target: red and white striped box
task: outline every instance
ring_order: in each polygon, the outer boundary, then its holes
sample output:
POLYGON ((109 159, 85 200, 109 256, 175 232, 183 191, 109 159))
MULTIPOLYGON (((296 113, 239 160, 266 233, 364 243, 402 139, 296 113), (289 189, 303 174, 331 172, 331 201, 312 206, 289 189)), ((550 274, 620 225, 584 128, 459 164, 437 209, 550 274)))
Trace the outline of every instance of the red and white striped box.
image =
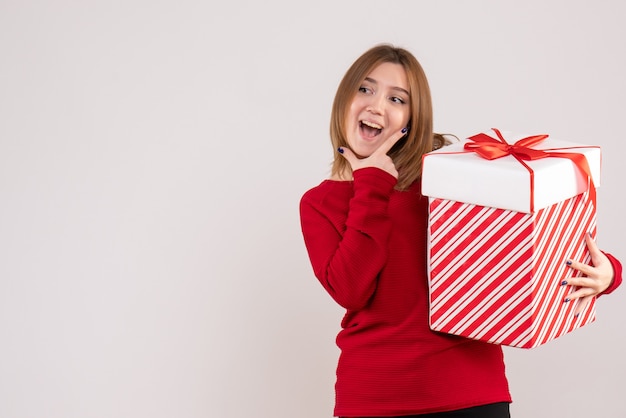
MULTIPOLYGON (((586 262, 590 261, 584 238, 586 232, 596 235, 595 187, 599 185, 601 157, 599 147, 508 133, 483 133, 428 154, 423 159, 422 193, 429 198, 429 247, 430 326, 434 330, 508 346, 527 348, 536 347, 595 320, 595 299, 576 317, 574 313, 578 301, 564 302, 565 296, 573 291, 571 286, 561 286, 561 281, 575 272, 564 264, 570 258, 586 262), (503 154, 489 160, 474 151, 485 135, 508 144, 497 146, 496 154, 503 154), (566 153, 565 159, 554 153, 566 153), (532 160, 524 159, 533 153, 532 160)), ((488 159, 493 144, 486 141, 488 159)))

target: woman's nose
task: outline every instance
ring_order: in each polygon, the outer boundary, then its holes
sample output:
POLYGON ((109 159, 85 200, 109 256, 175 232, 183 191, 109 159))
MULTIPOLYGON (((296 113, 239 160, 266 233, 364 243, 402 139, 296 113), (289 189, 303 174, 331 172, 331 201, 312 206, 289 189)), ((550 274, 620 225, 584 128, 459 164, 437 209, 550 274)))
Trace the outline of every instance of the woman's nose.
POLYGON ((367 110, 375 114, 380 114, 380 115, 384 114, 384 106, 385 102, 383 97, 374 95, 367 108, 367 110))

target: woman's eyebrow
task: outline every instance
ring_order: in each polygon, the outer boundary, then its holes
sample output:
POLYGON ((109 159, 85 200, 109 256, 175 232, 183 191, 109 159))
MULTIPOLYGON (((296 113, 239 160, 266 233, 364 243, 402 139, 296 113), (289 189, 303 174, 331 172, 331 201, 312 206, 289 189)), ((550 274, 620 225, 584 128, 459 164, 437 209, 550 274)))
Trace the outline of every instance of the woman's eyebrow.
MULTIPOLYGON (((394 86, 390 88, 393 90, 396 90, 405 94, 408 96, 410 96, 409 92, 405 89, 401 87, 394 86)), ((378 82, 376 80, 366 76, 364 80, 371 83, 375 85, 378 85, 378 82)))

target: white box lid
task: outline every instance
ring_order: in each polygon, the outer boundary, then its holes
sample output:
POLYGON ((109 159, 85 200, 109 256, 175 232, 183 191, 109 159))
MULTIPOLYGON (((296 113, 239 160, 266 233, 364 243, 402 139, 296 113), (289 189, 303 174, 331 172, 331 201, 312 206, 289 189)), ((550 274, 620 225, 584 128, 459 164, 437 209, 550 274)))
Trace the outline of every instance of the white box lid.
MULTIPOLYGON (((484 206, 494 207, 527 213, 531 213, 531 175, 528 169, 513 156, 509 155, 493 160, 486 159, 473 152, 464 149, 465 143, 473 141, 465 139, 424 155, 422 173, 422 195, 484 206)), ((534 211, 544 208, 577 195, 586 191, 588 187, 587 179, 569 158, 549 157, 525 162, 534 172, 534 211)), ((549 137, 532 148, 539 150, 545 150, 583 154, 586 157, 595 187, 600 186, 601 158, 601 147, 559 140, 549 137)), ((504 138, 511 144, 530 135, 525 135, 502 131, 504 138)), ((493 132, 483 132, 491 137, 497 138, 493 132)))

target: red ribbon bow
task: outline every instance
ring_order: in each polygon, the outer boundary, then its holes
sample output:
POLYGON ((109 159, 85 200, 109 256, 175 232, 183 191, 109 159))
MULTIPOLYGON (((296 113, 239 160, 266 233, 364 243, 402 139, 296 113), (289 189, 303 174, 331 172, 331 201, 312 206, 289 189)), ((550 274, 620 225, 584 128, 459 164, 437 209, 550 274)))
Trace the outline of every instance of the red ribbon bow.
POLYGON ((545 134, 530 136, 519 140, 513 144, 508 144, 498 129, 492 128, 498 139, 493 138, 484 133, 477 134, 469 138, 472 142, 468 142, 463 146, 466 150, 475 152, 482 157, 486 159, 491 160, 511 155, 519 161, 530 173, 530 212, 534 213, 534 171, 524 161, 528 161, 551 157, 569 158, 587 179, 590 200, 596 206, 596 193, 590 169, 586 158, 583 154, 563 152, 553 152, 545 150, 539 150, 531 148, 545 139, 549 136, 545 134))

